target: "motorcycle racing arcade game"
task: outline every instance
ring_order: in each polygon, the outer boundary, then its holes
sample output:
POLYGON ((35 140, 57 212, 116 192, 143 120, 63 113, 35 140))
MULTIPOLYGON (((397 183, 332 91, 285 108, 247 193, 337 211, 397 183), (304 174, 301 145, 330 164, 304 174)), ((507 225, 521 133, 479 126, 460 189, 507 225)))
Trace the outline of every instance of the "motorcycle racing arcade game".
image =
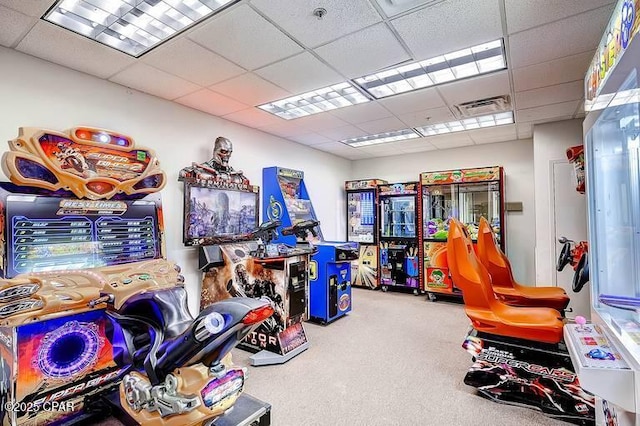
POLYGON ((586 187, 589 230, 588 259, 590 273, 591 307, 591 323, 565 326, 565 337, 580 380, 584 387, 596 395, 596 417, 599 424, 640 425, 640 250, 640 165, 638 161, 640 153, 640 90, 639 73, 640 43, 637 39, 640 26, 640 1, 620 0, 616 5, 585 79, 585 105, 586 117, 583 124, 586 173, 586 187))
POLYGON ((204 164, 195 163, 180 172, 180 178, 184 183, 185 204, 184 241, 187 246, 199 246, 199 268, 204 274, 201 296, 201 309, 215 302, 233 297, 267 297, 272 301, 275 310, 274 315, 249 334, 238 346, 255 354, 249 357, 253 366, 284 363, 310 347, 302 323, 307 319, 308 277, 309 259, 313 251, 281 247, 271 244, 280 226, 280 221, 270 221, 258 226, 259 196, 259 187, 251 185, 242 172, 233 170, 229 164, 233 144, 228 139, 220 137, 215 141, 213 158, 204 164))
POLYGON ((240 406, 250 406, 253 399, 243 398, 244 370, 232 366, 229 354, 241 335, 250 331, 273 312, 269 302, 249 299, 214 306, 194 319, 188 311, 183 280, 176 265, 164 259, 163 221, 159 195, 153 194, 164 187, 166 177, 152 151, 135 145, 130 137, 110 131, 81 127, 63 133, 23 127, 3 157, 3 169, 13 183, 2 183, 0 210, 1 270, 5 279, 0 280, 0 394, 3 404, 0 414, 3 424, 21 425, 86 423, 94 411, 111 404, 128 424, 180 425, 229 420, 226 412, 237 401, 235 415, 245 411, 240 406))
MULTIPOLYGON (((352 308, 351 281, 351 269, 350 262, 358 258, 358 243, 324 241, 320 226, 314 227, 313 224, 319 225, 308 193, 304 181, 304 172, 278 167, 263 168, 263 183, 264 187, 263 204, 263 216, 270 220, 279 220, 285 228, 295 227, 301 223, 309 224, 314 231, 308 234, 306 240, 318 250, 311 259, 309 274, 310 287, 309 300, 309 319, 324 324, 328 324, 350 312, 352 308)), ((295 230, 288 235, 281 233, 274 241, 292 246, 299 244, 295 230)))
POLYGON ((490 218, 490 224, 497 237, 501 250, 505 250, 504 219, 504 179, 502 166, 465 169, 422 173, 420 191, 422 210, 421 246, 424 265, 424 288, 430 300, 435 301, 438 295, 460 297, 461 293, 452 280, 447 265, 446 242, 449 218, 456 218, 466 225, 473 241, 477 240, 478 228, 480 217, 490 218))
POLYGON ((351 262, 351 286, 373 289, 379 289, 378 270, 378 219, 377 186, 388 182, 378 179, 346 181, 345 184, 347 203, 347 241, 359 243, 359 259, 351 262))

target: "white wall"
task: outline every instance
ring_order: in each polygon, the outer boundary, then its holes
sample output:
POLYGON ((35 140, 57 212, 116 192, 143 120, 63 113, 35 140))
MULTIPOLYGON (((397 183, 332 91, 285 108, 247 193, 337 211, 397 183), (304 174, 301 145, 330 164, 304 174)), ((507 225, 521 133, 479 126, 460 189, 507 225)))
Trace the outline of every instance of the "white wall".
MULTIPOLYGON (((38 127, 60 131, 80 124, 115 130, 131 136, 140 144, 155 150, 168 178, 168 184, 162 192, 167 241, 167 256, 182 266, 190 294, 190 308, 194 309, 199 298, 200 277, 197 271, 197 254, 194 248, 185 248, 182 244, 182 189, 177 180, 178 170, 194 161, 207 161, 211 156, 212 141, 219 135, 228 137, 234 143, 234 153, 231 159, 231 166, 244 171, 253 184, 262 186, 262 167, 281 166, 304 171, 308 189, 327 240, 344 238, 344 181, 350 177, 350 161, 164 100, 148 95, 8 49, 0 48, 0 139, 9 140, 17 136, 18 127, 38 127)), ((7 149, 7 145, 0 143, 0 154, 7 149)))
POLYGON ((534 275, 534 239, 535 235, 534 222, 533 154, 533 145, 531 140, 520 140, 511 142, 477 145, 441 151, 433 151, 389 157, 360 160, 354 161, 352 167, 352 179, 375 178, 385 179, 391 182, 418 181, 420 172, 499 165, 504 167, 506 193, 505 202, 523 202, 523 212, 507 213, 506 222, 507 251, 517 280, 525 284, 533 283, 534 275))

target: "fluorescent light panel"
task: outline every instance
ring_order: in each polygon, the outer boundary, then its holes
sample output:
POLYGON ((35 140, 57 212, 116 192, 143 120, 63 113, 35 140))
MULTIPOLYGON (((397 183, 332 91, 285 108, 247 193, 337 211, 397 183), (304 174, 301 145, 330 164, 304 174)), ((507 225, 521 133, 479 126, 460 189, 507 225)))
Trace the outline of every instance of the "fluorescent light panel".
POLYGON ((133 56, 138 57, 173 36, 212 15, 236 0, 60 0, 44 15, 43 19, 133 56))
POLYGON ((258 108, 288 120, 311 115, 344 107, 367 102, 370 100, 351 84, 346 82, 323 88, 277 101, 258 106, 258 108))
POLYGON ((383 143, 400 141, 405 140, 418 138, 422 136, 411 129, 404 129, 402 130, 394 131, 354 138, 340 141, 343 143, 353 147, 360 147, 374 145, 383 143))
POLYGON ((506 62, 503 43, 502 39, 486 43, 422 61, 412 63, 355 79, 356 83, 374 97, 378 99, 423 88, 504 69, 506 69, 506 62))
POLYGON ((444 123, 433 124, 415 128, 422 136, 432 136, 456 132, 510 124, 514 123, 513 111, 508 111, 493 114, 452 121, 444 123))

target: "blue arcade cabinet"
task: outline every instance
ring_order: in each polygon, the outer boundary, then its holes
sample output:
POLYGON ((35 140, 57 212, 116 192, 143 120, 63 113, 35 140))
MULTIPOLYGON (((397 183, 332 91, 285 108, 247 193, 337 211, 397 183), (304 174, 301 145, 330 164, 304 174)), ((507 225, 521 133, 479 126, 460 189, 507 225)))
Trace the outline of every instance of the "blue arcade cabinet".
MULTIPOLYGON (((313 244, 318 252, 313 255, 309 270, 310 289, 309 300, 309 316, 311 320, 325 324, 332 322, 350 312, 352 308, 351 281, 351 261, 358 258, 358 243, 324 241, 321 229, 318 225, 314 234, 309 235, 305 241, 298 241, 296 236, 279 234, 273 242, 291 245, 302 244, 313 244)), ((301 171, 277 167, 263 168, 263 220, 281 220, 283 229, 304 221, 317 221, 316 216, 304 182, 304 173, 301 171)))

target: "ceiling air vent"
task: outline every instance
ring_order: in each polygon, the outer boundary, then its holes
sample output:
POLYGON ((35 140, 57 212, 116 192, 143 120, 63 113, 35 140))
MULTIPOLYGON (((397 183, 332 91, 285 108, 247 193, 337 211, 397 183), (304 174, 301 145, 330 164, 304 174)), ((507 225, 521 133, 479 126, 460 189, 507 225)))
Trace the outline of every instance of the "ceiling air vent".
POLYGON ((459 118, 473 117, 474 116, 491 114, 504 111, 508 111, 512 109, 509 95, 499 96, 462 103, 454 106, 456 112, 459 118))

